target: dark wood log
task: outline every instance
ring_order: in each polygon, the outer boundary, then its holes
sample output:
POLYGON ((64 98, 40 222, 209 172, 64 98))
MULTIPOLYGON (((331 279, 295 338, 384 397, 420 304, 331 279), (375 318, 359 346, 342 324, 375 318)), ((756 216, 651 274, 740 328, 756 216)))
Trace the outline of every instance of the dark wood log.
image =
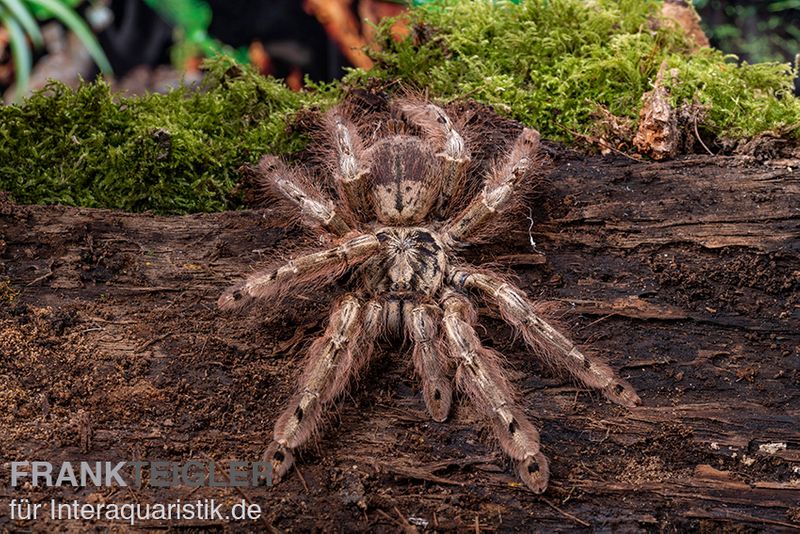
MULTIPOLYGON (((354 531, 429 529, 487 531, 732 529, 740 525, 770 532, 800 528, 800 160, 759 161, 729 157, 687 157, 659 164, 587 156, 557 149, 546 209, 532 210, 535 226, 521 218, 518 232, 489 247, 468 251, 471 261, 498 263, 512 269, 530 296, 555 304, 569 336, 609 361, 638 389, 644 405, 629 411, 583 391, 539 365, 489 309, 481 333, 487 343, 505 354, 528 413, 538 422, 552 469, 551 486, 543 497, 531 495, 520 484, 463 398, 448 423, 429 421, 405 349, 384 345, 385 356, 340 405, 324 434, 299 459, 299 471, 274 488, 85 489, 9 489, 7 464, 1 470, 0 511, 11 498, 156 502, 213 497, 231 502, 245 498, 263 507, 262 521, 235 523, 243 529, 354 531)), ((308 339, 320 331, 327 304, 324 295, 298 295, 286 313, 264 306, 240 315, 217 312, 214 300, 229 283, 287 248, 296 232, 271 226, 268 213, 246 211, 173 218, 64 207, 17 206, 6 200, 0 206, 0 300, 0 448, 7 459, 72 460, 258 460, 271 432, 272 422, 294 387, 308 339)), ((1 513, 0 529, 15 526, 1 513)))

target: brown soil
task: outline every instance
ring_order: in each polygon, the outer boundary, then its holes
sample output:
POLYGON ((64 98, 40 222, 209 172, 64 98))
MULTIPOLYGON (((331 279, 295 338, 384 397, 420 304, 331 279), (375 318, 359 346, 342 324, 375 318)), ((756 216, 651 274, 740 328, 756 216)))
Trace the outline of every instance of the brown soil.
MULTIPOLYGON (((9 464, 0 466, 0 529, 29 530, 31 523, 10 521, 5 504, 12 498, 148 503, 209 497, 236 502, 244 496, 264 509, 263 521, 201 524, 219 530, 342 531, 452 531, 611 530, 776 531, 800 528, 800 159, 760 162, 740 157, 688 157, 661 164, 587 156, 550 146, 555 162, 551 190, 529 237, 527 220, 520 220, 518 232, 493 245, 468 252, 472 262, 498 262, 513 270, 530 296, 560 304, 572 338, 606 358, 637 388, 644 405, 628 412, 542 369, 490 310, 481 333, 487 344, 505 353, 527 411, 540 426, 544 450, 552 462, 551 485, 543 496, 531 495, 520 483, 474 412, 462 400, 447 423, 430 422, 410 368, 408 349, 383 345, 383 357, 337 409, 325 432, 299 457, 299 470, 273 488, 119 489, 9 488, 9 464)), ((276 314, 268 306, 240 315, 217 312, 214 302, 221 291, 260 261, 293 241, 294 231, 274 227, 257 211, 173 217, 60 207, 20 206, 0 200, 0 446, 3 461, 18 460, 257 460, 270 437, 272 423, 293 390, 308 340, 320 331, 327 307, 325 295, 299 295, 288 314, 276 314)), ((89 525, 61 521, 59 528, 81 530, 89 525)))

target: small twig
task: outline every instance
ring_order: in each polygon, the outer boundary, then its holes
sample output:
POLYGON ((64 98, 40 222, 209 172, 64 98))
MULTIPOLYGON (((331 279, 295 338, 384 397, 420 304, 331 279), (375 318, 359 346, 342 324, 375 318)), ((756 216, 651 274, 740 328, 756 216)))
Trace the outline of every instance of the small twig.
POLYGON ((414 526, 409 523, 405 517, 399 510, 396 506, 393 506, 393 509, 400 519, 400 524, 402 525, 404 532, 410 533, 417 533, 418 529, 414 526))
POLYGON ((594 440, 590 438, 589 439, 590 442, 597 443, 601 443, 605 442, 608 438, 610 434, 610 428, 606 428, 606 433, 604 437, 602 439, 598 440, 594 440))
POLYGON ((134 352, 139 352, 143 351, 154 344, 159 342, 163 340, 172 335, 172 331, 167 333, 153 339, 136 348, 134 352))
POLYGON ((400 83, 400 79, 395 79, 390 82, 381 85, 379 91, 385 91, 389 88, 396 84, 400 83))
POLYGON ((570 133, 585 140, 591 143, 599 145, 612 151, 619 155, 620 155, 638 163, 642 163, 642 160, 635 158, 616 148, 612 146, 603 140, 598 138, 593 138, 593 137, 576 131, 559 124, 558 126, 570 133))
POLYGON ((538 253, 512 254, 508 254, 495 257, 494 262, 509 265, 541 265, 546 263, 546 256, 537 250, 538 253))
POLYGON ((796 524, 765 518, 761 518, 733 511, 729 511, 725 510, 723 518, 717 515, 696 513, 691 512, 687 513, 687 517, 692 517, 714 519, 718 520, 723 519, 730 519, 734 518, 740 521, 745 521, 758 524, 766 524, 786 527, 794 530, 798 528, 796 524))
POLYGON ((579 331, 581 331, 585 329, 593 326, 612 317, 614 317, 618 315, 619 314, 613 313, 602 316, 602 317, 599 318, 585 326, 580 328, 579 331))
POLYGON ((210 336, 212 335, 210 334, 208 334, 205 338, 205 340, 201 348, 201 350, 199 354, 199 358, 202 358, 203 355, 210 336))
POLYGON ((123 286, 109 285, 106 287, 112 288, 116 291, 127 291, 135 293, 145 293, 168 292, 174 292, 181 291, 181 288, 165 287, 145 287, 123 286))
POLYGON ((575 486, 572 486, 567 496, 561 501, 561 505, 563 505, 567 503, 571 498, 576 488, 575 486))
POLYGON ((79 335, 95 331, 101 331, 105 328, 98 326, 97 327, 89 328, 79 332, 79 335))
MULTIPOLYGON (((267 531, 273 534, 278 534, 280 531, 276 529, 266 517, 263 513, 259 513, 259 518, 265 527, 267 531)), ((247 503, 249 508, 253 504, 252 501, 239 486, 234 486, 234 488, 247 503)), ((226 473, 224 477, 228 478, 226 473)), ((228 480, 229 484, 230 482, 229 478, 228 480)))
POLYGON ((591 524, 563 510, 544 497, 540 497, 542 501, 555 510, 564 516, 587 528, 592 526, 591 524))
POLYGON ((457 481, 437 476, 428 470, 420 468, 416 468, 400 464, 386 463, 382 463, 372 462, 375 468, 389 472, 395 475, 411 479, 422 480, 444 485, 450 485, 463 486, 462 482, 457 481))
POLYGON ((705 150, 707 151, 709 155, 714 156, 716 155, 709 149, 703 141, 699 134, 697 123, 697 117, 695 113, 693 124, 696 137, 705 150))
POLYGON ((392 517, 380 508, 376 508, 376 512, 387 520, 395 524, 402 525, 403 524, 396 519, 392 517))
POLYGON ((40 281, 42 281, 50 277, 54 274, 52 268, 54 264, 54 260, 51 260, 48 264, 48 272, 41 276, 36 278, 30 282, 25 285, 26 288, 33 285, 40 281))
POLYGON ((87 316, 87 320, 88 319, 93 322, 100 322, 104 323, 122 325, 133 324, 137 324, 137 321, 131 321, 127 320, 123 321, 116 321, 104 319, 99 317, 91 316, 87 316))
POLYGON ((303 476, 301 471, 298 466, 297 463, 294 463, 294 467, 306 492, 306 493, 310 493, 309 487, 308 486, 303 476))

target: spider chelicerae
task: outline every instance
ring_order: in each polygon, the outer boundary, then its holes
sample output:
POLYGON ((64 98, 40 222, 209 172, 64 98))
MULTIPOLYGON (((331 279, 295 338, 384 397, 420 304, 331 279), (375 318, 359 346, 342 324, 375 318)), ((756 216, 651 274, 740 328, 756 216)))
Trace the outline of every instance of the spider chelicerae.
POLYGON ((320 425, 326 409, 370 361, 376 341, 383 336, 406 340, 413 346, 412 357, 426 407, 434 421, 445 422, 450 411, 455 384, 489 422, 504 452, 516 462, 520 478, 534 493, 546 490, 549 477, 548 461, 540 450, 539 433, 519 406, 513 388, 501 366, 499 354, 483 346, 474 328, 478 317, 473 300, 478 297, 499 311, 501 317, 518 331, 534 355, 619 404, 630 407, 640 402, 633 388, 604 363, 585 354, 543 316, 543 306, 529 300, 521 289, 490 269, 473 266, 459 258, 459 251, 469 245, 488 241, 507 232, 520 219, 508 216, 523 207, 526 196, 542 179, 545 158, 540 155, 539 133, 526 127, 482 173, 471 163, 471 153, 490 135, 466 127, 466 117, 454 122, 441 107, 418 98, 393 100, 388 120, 341 105, 325 115, 324 124, 328 142, 318 146, 327 164, 312 177, 270 155, 262 159, 256 175, 268 194, 281 206, 295 213, 305 226, 329 242, 329 247, 299 255, 289 262, 256 272, 225 292, 217 302, 222 309, 237 309, 257 298, 277 302, 291 294, 343 283, 349 291, 333 304, 325 332, 311 344, 297 392, 275 423, 273 440, 265 452, 265 460, 272 463, 274 482, 284 477, 294 461, 293 452, 304 445, 320 425))

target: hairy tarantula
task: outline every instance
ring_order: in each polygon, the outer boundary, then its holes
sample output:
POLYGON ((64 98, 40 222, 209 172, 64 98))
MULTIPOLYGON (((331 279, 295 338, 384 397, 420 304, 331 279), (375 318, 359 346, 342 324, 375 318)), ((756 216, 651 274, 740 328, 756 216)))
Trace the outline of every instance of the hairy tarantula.
POLYGON ((483 346, 475 331, 477 315, 472 299, 476 294, 498 309, 503 319, 512 325, 539 358, 617 403, 631 408, 640 401, 634 389, 606 364, 588 356, 542 317, 542 306, 529 300, 523 291, 498 274, 466 264, 457 254, 463 246, 488 240, 507 231, 513 221, 507 215, 524 204, 525 195, 541 178, 544 158, 539 153, 539 132, 526 128, 485 173, 476 172, 470 164, 472 143, 481 143, 478 134, 469 142, 461 134, 463 123, 455 124, 441 107, 421 100, 398 99, 391 104, 393 119, 380 122, 368 114, 358 117, 341 105, 327 114, 324 121, 330 145, 326 153, 331 167, 314 180, 269 155, 259 165, 259 180, 272 197, 300 216, 305 225, 332 241, 330 248, 304 254, 283 265, 252 274, 244 282, 227 290, 217 302, 222 309, 235 309, 255 299, 279 299, 301 289, 322 288, 345 277, 349 292, 333 305, 325 333, 312 343, 297 392, 275 424, 274 437, 264 456, 273 466, 273 480, 281 480, 293 463, 293 452, 306 443, 320 424, 323 413, 371 358, 376 340, 383 335, 409 340, 413 347, 413 362, 430 416, 439 423, 449 417, 454 383, 489 420, 503 450, 517 463, 519 477, 533 492, 544 492, 549 478, 548 461, 540 450, 539 433, 515 401, 514 391, 499 362, 501 355, 483 346))

